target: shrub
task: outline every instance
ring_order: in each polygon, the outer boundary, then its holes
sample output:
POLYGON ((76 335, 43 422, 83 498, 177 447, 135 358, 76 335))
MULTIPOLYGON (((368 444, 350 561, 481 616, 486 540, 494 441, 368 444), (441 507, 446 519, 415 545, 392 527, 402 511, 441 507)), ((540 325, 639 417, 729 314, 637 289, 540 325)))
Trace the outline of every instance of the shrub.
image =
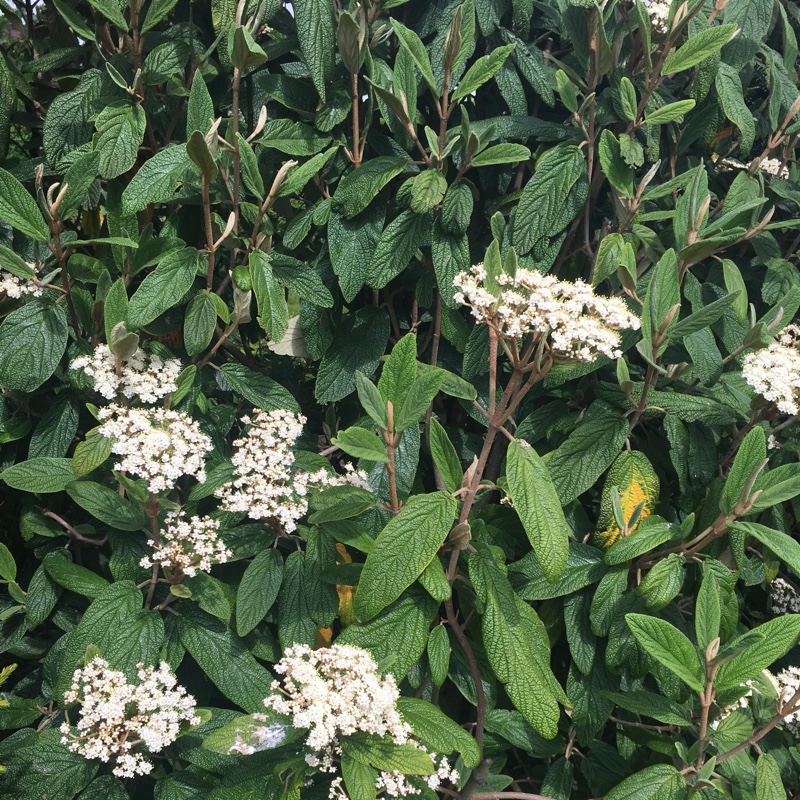
POLYGON ((0 544, 0 651, 4 654, 0 794, 10 798, 294 799, 403 796, 491 798, 776 798, 800 791, 798 544, 800 349, 797 212, 800 201, 797 5, 767 0, 588 2, 581 0, 386 0, 382 2, 183 0, 25 0, 0 19, 0 457, 4 546, 0 544))

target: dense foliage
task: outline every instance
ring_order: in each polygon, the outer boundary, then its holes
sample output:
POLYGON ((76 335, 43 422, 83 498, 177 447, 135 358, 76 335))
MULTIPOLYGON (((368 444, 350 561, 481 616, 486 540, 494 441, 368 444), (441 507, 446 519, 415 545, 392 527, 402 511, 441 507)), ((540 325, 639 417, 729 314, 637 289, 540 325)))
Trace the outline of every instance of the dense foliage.
POLYGON ((800 789, 800 552, 796 522, 800 508, 800 330, 792 324, 800 307, 798 5, 787 0, 294 0, 0 0, 0 479, 3 483, 0 558, 1 795, 7 798, 209 800, 420 797, 776 800, 800 789))

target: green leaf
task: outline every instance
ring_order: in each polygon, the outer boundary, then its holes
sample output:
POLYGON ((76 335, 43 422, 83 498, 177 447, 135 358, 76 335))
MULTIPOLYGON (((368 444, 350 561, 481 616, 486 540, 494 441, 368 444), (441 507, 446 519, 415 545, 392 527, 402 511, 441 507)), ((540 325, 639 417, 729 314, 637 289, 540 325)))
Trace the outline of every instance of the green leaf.
POLYGON ((719 507, 726 513, 732 512, 753 473, 763 468, 767 458, 767 447, 766 436, 763 429, 755 426, 747 435, 741 443, 725 483, 719 507))
POLYGON ((347 302, 351 302, 362 288, 379 240, 384 214, 384 205, 380 203, 373 203, 364 212, 351 220, 346 220, 337 213, 331 213, 328 223, 328 246, 333 271, 338 277, 343 296, 347 302))
POLYGON ((232 611, 228 587, 224 584, 205 572, 199 571, 192 577, 186 577, 181 587, 189 590, 189 595, 199 606, 202 610, 225 622, 230 620, 232 611))
POLYGON ((727 63, 721 62, 715 78, 715 85, 725 116, 738 128, 741 135, 740 148, 743 155, 749 155, 755 140, 756 130, 754 118, 744 99, 744 93, 741 78, 738 71, 727 63))
POLYGON ((160 262, 154 271, 143 280, 130 299, 128 307, 127 323, 130 330, 137 330, 145 326, 179 302, 189 290, 197 273, 199 254, 195 248, 188 247, 167 254, 160 262))
POLYGON ((513 704, 536 730, 546 738, 553 738, 557 733, 557 725, 560 714, 557 699, 568 702, 549 668, 550 646, 546 631, 535 611, 516 596, 500 568, 494 561, 488 549, 484 547, 469 556, 469 575, 484 610, 481 622, 484 645, 493 670, 503 684, 513 704))
POLYGON ((312 619, 306 598, 305 587, 305 562, 306 552, 296 551, 288 555, 285 561, 283 582, 278 598, 278 636, 283 650, 294 643, 313 645, 317 635, 317 623, 312 619))
POLYGON ((16 563, 13 556, 6 545, 0 543, 0 578, 10 582, 15 580, 17 572, 16 563))
POLYGON ((395 409, 401 408, 405 400, 410 388, 416 377, 418 366, 417 357, 417 339, 413 333, 408 333, 399 340, 394 346, 391 353, 385 362, 378 384, 379 391, 384 400, 392 403, 395 409))
POLYGON ((398 771, 408 775, 431 775, 434 771, 434 765, 429 755, 423 750, 410 742, 398 744, 388 736, 383 737, 357 732, 342 739, 342 749, 344 753, 357 762, 374 767, 379 770, 398 771))
POLYGON ((738 298, 739 291, 728 294, 712 302, 670 326, 669 335, 671 340, 679 340, 707 328, 723 316, 728 307, 735 306, 738 298))
POLYGON ((628 423, 620 414, 601 401, 595 400, 587 410, 581 423, 545 462, 562 504, 566 505, 595 484, 600 476, 611 464, 619 453, 628 435, 628 423))
POLYGON ((341 763, 342 778, 347 795, 350 800, 375 800, 377 793, 376 783, 378 776, 378 771, 367 764, 366 765, 343 753, 341 763))
POLYGON ((460 487, 463 476, 463 470, 457 453, 445 430, 439 422, 433 416, 430 421, 430 444, 431 454, 435 465, 448 491, 454 493, 460 487))
POLYGON ((737 26, 733 24, 726 24, 708 28, 691 36, 683 46, 670 53, 663 65, 662 74, 669 75, 691 68, 719 50, 732 39, 736 32, 737 26))
POLYGON ((494 48, 489 54, 474 61, 460 82, 450 101, 456 102, 473 92, 492 78, 503 65, 510 53, 515 49, 516 44, 511 44, 494 48))
POLYGON ((522 145, 510 143, 503 143, 486 148, 473 157, 470 163, 472 167, 480 167, 501 164, 521 162, 529 159, 531 154, 529 149, 522 145))
MULTIPOLYGON (((459 752, 467 768, 474 769, 480 763, 480 753, 474 738, 445 714, 436 706, 424 700, 408 697, 400 697, 397 704, 404 721, 411 725, 414 732, 414 737, 427 746, 431 752, 444 755, 449 755, 454 752, 459 752)), ((435 630, 446 632, 442 626, 438 626, 435 630)))
POLYGON ((619 692, 605 690, 601 693, 620 707, 637 714, 649 717, 669 725, 691 726, 691 714, 686 708, 671 701, 663 696, 642 690, 619 692))
POLYGON ((411 181, 411 211, 416 214, 426 214, 442 203, 447 187, 447 180, 437 170, 424 170, 411 181))
POLYGON ((561 224, 560 220, 567 197, 578 180, 585 172, 584 156, 578 148, 572 145, 559 145, 544 153, 537 161, 535 173, 523 190, 516 213, 512 242, 520 254, 528 254, 539 240, 552 236, 565 227, 569 220, 561 224))
POLYGON ((649 552, 670 539, 675 534, 672 526, 661 518, 648 517, 630 534, 617 540, 606 552, 604 558, 605 563, 611 566, 622 564, 649 552))
POLYGON ((38 457, 12 465, 0 473, 0 480, 4 481, 9 487, 23 491, 43 494, 60 492, 64 490, 67 485, 75 480, 75 475, 72 468, 72 459, 66 458, 38 457))
POLYGON ((260 665, 228 625, 187 604, 181 604, 181 616, 176 620, 181 642, 200 668, 226 697, 250 713, 264 713, 263 699, 271 693, 272 675, 260 665))
POLYGON ((123 191, 122 198, 122 206, 125 213, 129 214, 144 210, 151 203, 156 204, 171 200, 180 186, 184 183, 189 173, 196 173, 196 169, 188 155, 185 144, 169 145, 146 161, 123 191))
POLYGON ((124 672, 129 679, 136 677, 136 664, 157 664, 159 652, 164 642, 164 625, 159 612, 143 610, 143 595, 130 580, 122 580, 109 585, 95 598, 70 636, 59 667, 56 695, 61 696, 71 685, 73 672, 76 667, 81 666, 88 646, 95 645, 104 658, 116 669, 124 672))
POLYGON ((302 122, 286 118, 272 120, 266 124, 262 136, 256 141, 265 147, 272 148, 289 155, 305 157, 315 155, 330 143, 332 137, 322 134, 313 127, 302 122))
POLYGON ((338 521, 358 516, 375 506, 376 499, 370 491, 358 486, 342 485, 325 489, 313 499, 312 503, 315 513, 310 516, 309 521, 313 524, 319 524, 338 521))
POLYGON ((669 315, 675 307, 680 305, 680 284, 678 260, 674 250, 670 248, 664 254, 654 268, 654 273, 649 285, 642 311, 642 322, 643 334, 646 341, 651 343, 663 328, 664 333, 668 332, 677 319, 677 313, 674 313, 672 321, 665 328, 665 323, 669 315))
POLYGON ((267 61, 267 56, 263 49, 255 42, 249 30, 244 25, 240 25, 235 28, 233 42, 232 54, 231 58, 233 65, 243 72, 247 71, 251 67, 261 65, 267 61))
POLYGON ((365 162, 342 178, 333 196, 334 206, 340 210, 345 219, 351 219, 366 209, 384 186, 396 176, 401 173, 408 163, 406 158, 382 156, 365 162))
POLYGON ((685 779, 673 766, 665 764, 657 764, 646 768, 627 778, 605 795, 605 800, 679 800, 685 795, 686 787, 685 779))
POLYGON ((392 28, 402 47, 406 49, 423 78, 425 82, 434 94, 438 97, 438 92, 431 66, 430 60, 423 44, 418 35, 396 19, 391 19, 392 28))
POLYGON ((685 575, 684 569, 685 563, 683 557, 676 553, 672 553, 652 567, 636 589, 636 595, 643 598, 648 610, 657 611, 663 608, 673 600, 680 590, 683 584, 685 575))
POLYGON ((451 646, 446 628, 442 625, 438 625, 431 630, 427 644, 427 656, 432 680, 435 686, 441 686, 446 679, 449 670, 451 646))
POLYGON ((303 58, 311 75, 314 85, 324 102, 326 98, 327 85, 333 76, 335 68, 336 36, 333 6, 326 0, 296 0, 293 5, 298 37, 303 58))
POLYGON ((90 42, 95 40, 95 32, 87 23, 81 15, 68 5, 60 0, 54 0, 53 4, 56 9, 73 31, 83 38, 90 42))
POLYGON ((388 421, 387 404, 376 386, 360 372, 356 371, 355 378, 357 391, 360 403, 369 416, 381 430, 388 430, 388 421))
POLYGON ((566 567, 569 550, 568 528, 557 492, 549 473, 536 452, 527 442, 515 439, 508 447, 506 474, 509 488, 509 493, 546 578, 552 583, 556 582, 563 574, 566 567))
POLYGON ((719 586, 713 570, 704 568, 702 582, 697 597, 695 612, 695 629, 698 645, 704 654, 710 642, 719 637, 720 629, 721 612, 719 586))
POLYGON ((100 484, 89 481, 75 481, 66 487, 66 491, 72 500, 94 517, 101 521, 118 530, 133 531, 141 529, 146 524, 145 516, 141 506, 136 503, 126 500, 116 491, 100 484))
POLYGON ((141 33, 145 34, 159 23, 177 4, 178 0, 153 0, 150 4, 141 29, 141 33))
POLYGON ((44 383, 53 373, 62 357, 67 344, 68 332, 65 304, 52 305, 40 297, 11 312, 5 319, 0 329, 0 386, 25 392, 32 392, 44 383))
POLYGON ((217 316, 217 307, 211 293, 203 291, 197 293, 188 304, 185 317, 183 334, 185 347, 188 355, 193 356, 199 354, 207 348, 213 337, 217 316))
POLYGON ((97 132, 94 142, 94 149, 99 155, 99 169, 101 176, 107 179, 115 178, 131 169, 136 161, 137 155, 144 138, 146 126, 145 112, 142 105, 108 105, 98 115, 95 121, 97 132))
POLYGON ((275 748, 290 743, 303 735, 303 729, 296 728, 286 721, 285 717, 276 714, 270 710, 264 708, 256 714, 247 716, 238 716, 230 722, 215 730, 203 740, 202 749, 228 755, 236 752, 235 747, 243 742, 258 752, 275 748))
POLYGON ((627 623, 640 645, 659 663, 674 673, 689 686, 697 691, 703 691, 705 687, 704 672, 695 648, 688 638, 672 625, 664 620, 646 615, 629 613, 625 615, 627 623))
POLYGON ((774 756, 768 753, 760 753, 756 765, 756 800, 772 800, 783 797, 786 793, 778 764, 774 756))
POLYGON ((289 314, 284 287, 275 280, 269 256, 260 250, 256 250, 250 254, 249 264, 253 285, 253 291, 256 297, 258 308, 258 322, 267 332, 272 342, 280 342, 288 327, 289 314))
POLYGON ((300 408, 293 396, 287 389, 273 379, 255 372, 240 364, 230 362, 220 367, 220 372, 233 391, 240 395, 257 408, 268 411, 282 409, 299 413, 300 408))
POLYGON ((89 0, 90 4, 96 11, 109 20, 121 31, 128 32, 128 24, 123 16, 121 4, 115 0, 89 0))
POLYGON ((630 122, 636 122, 636 113, 638 105, 637 97, 635 88, 627 76, 622 76, 620 83, 620 105, 622 109, 624 118, 630 122))
POLYGON ((177 39, 164 42, 154 47, 146 57, 142 66, 142 81, 147 85, 155 85, 165 83, 176 77, 185 65, 189 55, 189 47, 187 42, 177 39))
POLYGON ((756 539, 765 545, 795 571, 800 571, 800 544, 792 537, 782 532, 757 523, 747 522, 735 522, 729 527, 733 530, 756 539))
POLYGON ((598 152, 603 171, 612 186, 624 196, 630 198, 634 197, 633 169, 625 162, 622 156, 619 141, 609 129, 605 129, 602 133, 598 145, 598 152))
POLYGON ((389 459, 386 450, 386 445, 378 436, 362 427, 353 426, 345 430, 340 431, 336 437, 331 440, 332 443, 348 454, 356 458, 364 458, 370 461, 388 463, 389 459))
POLYGON ((335 639, 338 643, 355 645, 369 650, 378 663, 390 659, 392 673, 398 681, 402 680, 424 652, 431 624, 440 605, 421 589, 413 587, 398 600, 368 622, 351 624, 335 639), (403 642, 402 648, 398 649, 397 642, 403 642))
POLYGON ((108 581, 94 572, 82 566, 73 563, 66 551, 58 550, 50 553, 43 559, 42 564, 50 578, 62 587, 81 595, 94 599, 100 596, 109 585, 108 581))
POLYGON ((286 180, 282 183, 278 193, 279 198, 301 192, 306 185, 314 176, 320 172, 337 151, 338 146, 332 146, 327 150, 316 155, 303 164, 293 168, 289 172, 286 180))
POLYGON ((800 464, 787 464, 773 469, 768 472, 761 471, 753 489, 760 492, 754 502, 754 508, 760 510, 796 497, 800 492, 800 464))
POLYGON ((72 470, 75 477, 82 477, 89 474, 104 463, 111 455, 113 443, 112 439, 101 434, 98 426, 87 432, 85 439, 77 444, 74 451, 72 461, 72 470))
POLYGON ((411 385, 399 411, 395 408, 395 416, 394 428, 398 433, 419 422, 424 417, 427 410, 442 387, 444 380, 443 371, 432 370, 423 372, 411 385))
POLYGON ((602 552, 588 545, 577 542, 570 542, 567 563, 561 578, 554 584, 547 580, 535 552, 532 551, 520 560, 509 564, 509 577, 516 592, 525 600, 530 602, 568 595, 600 580, 607 571, 603 561, 602 552))
POLYGON ((677 120, 694 108, 695 104, 695 100, 689 99, 675 102, 665 105, 657 109, 646 115, 645 120, 645 124, 652 125, 665 124, 677 120))
POLYGON ((318 402, 323 403, 338 401, 350 394, 355 388, 355 375, 359 370, 366 375, 371 375, 377 367, 379 358, 384 353, 390 330, 389 316, 384 312, 370 308, 362 308, 344 319, 333 340, 322 359, 317 376, 315 395, 318 402))
POLYGON ((214 107, 209 91, 201 73, 196 71, 193 78, 188 101, 186 130, 189 137, 193 131, 198 131, 204 135, 209 131, 214 119, 214 107))
POLYGON ((377 537, 374 548, 367 558, 354 599, 354 606, 357 617, 361 620, 369 620, 397 599, 419 576, 434 557, 448 535, 456 514, 457 505, 455 499, 444 491, 412 497, 397 516, 393 518, 377 537))
MULTIPOLYGON (((213 181, 217 170, 216 165, 204 136, 200 131, 193 131, 186 146, 186 151, 192 161, 199 169, 204 179, 209 182, 213 181)), ((242 171, 244 174, 244 159, 242 159, 242 171)))

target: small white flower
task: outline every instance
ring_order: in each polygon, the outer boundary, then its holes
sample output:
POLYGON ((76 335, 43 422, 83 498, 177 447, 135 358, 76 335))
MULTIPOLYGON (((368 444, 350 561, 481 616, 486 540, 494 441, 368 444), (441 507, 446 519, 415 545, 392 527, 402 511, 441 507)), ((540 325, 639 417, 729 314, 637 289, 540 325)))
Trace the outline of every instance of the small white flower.
POLYGON ((330 473, 323 469, 315 473, 308 473, 294 468, 295 456, 291 448, 301 433, 305 418, 286 410, 267 411, 260 411, 255 418, 242 417, 241 422, 248 427, 246 434, 233 443, 236 450, 232 458, 234 478, 214 492, 222 501, 221 506, 226 511, 246 513, 250 518, 270 520, 284 532, 291 532, 296 529, 296 522, 308 512, 308 490, 348 483, 368 488, 366 473, 349 468, 344 476, 330 473))
POLYGON ((616 358, 621 355, 619 329, 639 329, 641 320, 630 312, 622 299, 598 296, 589 285, 579 280, 573 283, 559 280, 553 276, 518 267, 514 276, 503 273, 495 278, 501 290, 496 298, 485 286, 487 275, 482 263, 456 275, 454 285, 459 291, 454 295, 457 303, 470 307, 477 322, 491 325, 503 339, 520 342, 529 334, 548 336, 550 346, 556 356, 569 361, 593 361, 600 356, 616 358))
POLYGON ((772 610, 774 614, 800 613, 800 594, 793 586, 783 579, 779 577, 771 583, 772 591, 772 610))
POLYGON ((225 563, 233 554, 218 537, 220 523, 207 516, 203 517, 194 516, 187 520, 183 511, 171 511, 167 516, 157 545, 153 539, 148 540, 148 545, 154 548, 152 554, 141 559, 140 566, 147 568, 152 567, 154 562, 174 571, 180 571, 190 577, 196 576, 197 571, 210 572, 213 563, 225 563))
POLYGON ((176 382, 182 368, 180 360, 176 359, 163 360, 156 354, 148 354, 139 349, 118 363, 110 348, 104 343, 96 348, 91 356, 81 356, 71 362, 71 369, 82 369, 93 381, 95 390, 108 400, 115 400, 119 394, 128 399, 138 398, 141 403, 152 404, 177 390, 176 382))
POLYGON ((66 703, 80 702, 81 706, 78 722, 74 729, 66 722, 61 725, 62 743, 89 759, 98 759, 104 762, 114 761, 113 774, 119 777, 132 777, 137 774, 148 774, 153 766, 142 753, 133 749, 140 745, 152 754, 161 751, 178 737, 182 721, 196 726, 202 721, 195 713, 195 699, 179 686, 168 665, 162 662, 158 668, 137 665, 139 684, 129 684, 124 673, 110 669, 108 662, 101 658, 94 658, 87 666, 74 672, 71 687, 64 695, 66 703))
POLYGON ((212 448, 211 439, 199 429, 197 422, 184 413, 161 408, 151 409, 126 408, 115 405, 100 409, 98 416, 103 423, 98 429, 102 435, 113 440, 112 452, 121 457, 114 469, 141 477, 148 482, 148 490, 156 494, 173 488, 177 480, 184 475, 193 475, 200 483, 205 482, 204 457, 212 448))
POLYGON ((800 394, 800 351, 797 346, 800 339, 800 328, 795 325, 789 325, 781 331, 776 341, 767 347, 746 355, 743 362, 742 374, 747 383, 763 398, 775 404, 780 411, 786 414, 797 414, 800 394))
MULTIPOLYGON (((31 295, 35 297, 41 296, 43 291, 42 287, 31 278, 21 278, 4 269, 0 268, 0 293, 4 294, 11 299, 18 299, 25 295, 31 295)), ((32 270, 36 273, 36 265, 28 263, 32 270)))

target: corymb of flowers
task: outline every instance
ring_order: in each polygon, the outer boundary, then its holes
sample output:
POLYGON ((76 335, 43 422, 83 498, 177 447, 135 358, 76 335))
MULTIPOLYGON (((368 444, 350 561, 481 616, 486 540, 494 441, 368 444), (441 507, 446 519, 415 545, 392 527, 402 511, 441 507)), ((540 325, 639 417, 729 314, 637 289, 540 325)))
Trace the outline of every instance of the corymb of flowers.
POLYGON ((113 775, 126 778, 151 772, 153 765, 142 751, 158 753, 175 741, 182 728, 200 724, 201 720, 195 713, 195 700, 178 682, 164 661, 156 668, 137 665, 139 683, 129 683, 124 673, 111 668, 106 660, 96 656, 85 667, 74 672, 70 689, 63 695, 67 704, 80 703, 78 721, 74 727, 67 721, 61 725, 62 743, 88 759, 96 759, 114 764, 113 775))
POLYGON ((621 330, 640 328, 640 319, 629 310, 623 299, 598 296, 589 285, 580 280, 569 282, 525 268, 517 268, 514 274, 504 272, 491 276, 483 263, 457 274, 454 281, 456 302, 470 308, 476 320, 490 326, 503 341, 520 343, 531 334, 537 339, 546 338, 554 360, 591 362, 599 357, 618 358, 621 354, 621 330))
POLYGON ((743 362, 742 374, 747 383, 762 397, 775 405, 781 413, 794 415, 798 414, 798 400, 800 396, 800 326, 791 324, 783 329, 769 346, 746 355, 743 362))
MULTIPOLYGON (((334 774, 329 793, 330 800, 348 800, 339 771, 348 736, 364 734, 385 738, 398 745, 410 745, 423 752, 425 748, 414 740, 411 728, 402 718, 396 705, 400 694, 392 674, 380 674, 373 656, 367 651, 354 646, 337 644, 316 650, 297 643, 287 649, 274 670, 283 677, 272 684, 275 693, 264 700, 265 706, 275 712, 291 717, 295 728, 307 730, 305 760, 309 766, 321 772, 334 774)), ((402 797, 420 794, 424 784, 435 790, 444 784, 458 782, 459 776, 446 759, 427 752, 431 760, 431 774, 412 779, 398 771, 376 771, 376 790, 386 796, 402 797)))

